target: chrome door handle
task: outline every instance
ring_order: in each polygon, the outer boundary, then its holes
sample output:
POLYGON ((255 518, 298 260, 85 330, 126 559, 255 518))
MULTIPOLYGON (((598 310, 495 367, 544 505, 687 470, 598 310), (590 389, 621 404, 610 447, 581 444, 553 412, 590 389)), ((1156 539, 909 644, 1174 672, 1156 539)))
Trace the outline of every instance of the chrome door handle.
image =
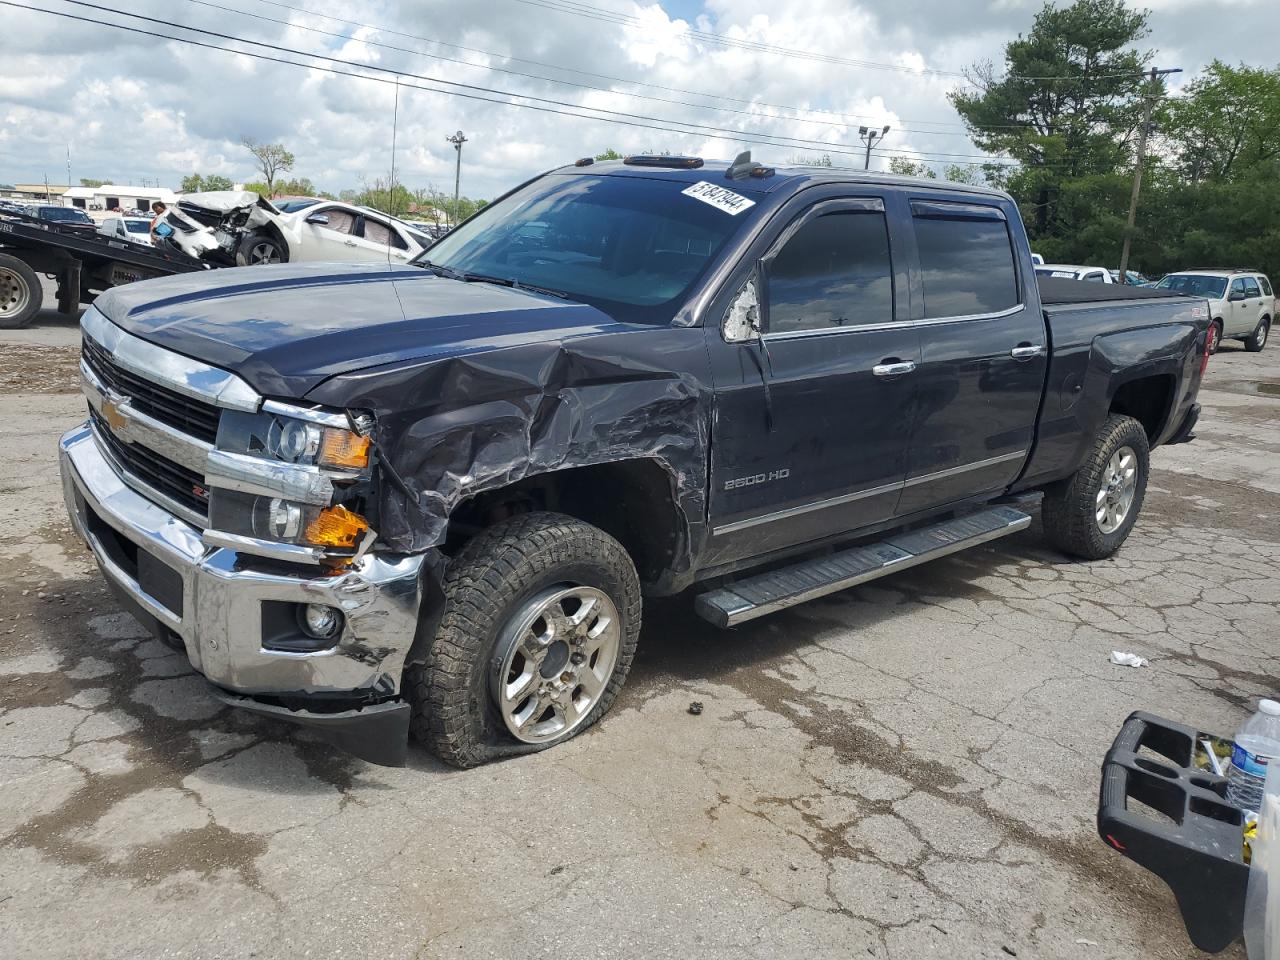
POLYGON ((873 366, 872 373, 878 377, 887 377, 901 375, 913 372, 916 368, 916 363, 909 361, 884 363, 873 366))
POLYGON ((1045 351, 1044 345, 1021 345, 1011 349, 1010 356, 1015 359, 1028 359, 1042 355, 1045 351))

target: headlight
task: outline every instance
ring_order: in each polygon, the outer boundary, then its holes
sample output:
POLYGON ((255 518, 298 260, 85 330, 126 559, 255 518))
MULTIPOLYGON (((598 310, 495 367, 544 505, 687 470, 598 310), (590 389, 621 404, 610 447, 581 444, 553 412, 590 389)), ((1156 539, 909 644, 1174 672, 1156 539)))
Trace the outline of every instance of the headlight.
POLYGON ((341 504, 325 507, 300 503, 277 497, 268 497, 218 489, 211 501, 210 523, 213 528, 228 533, 262 540, 342 550, 355 550, 370 525, 365 517, 341 504))
POLYGON ((227 411, 222 414, 217 443, 218 449, 293 464, 355 470, 368 468, 371 446, 370 438, 345 428, 308 421, 271 413, 249 414, 227 411))

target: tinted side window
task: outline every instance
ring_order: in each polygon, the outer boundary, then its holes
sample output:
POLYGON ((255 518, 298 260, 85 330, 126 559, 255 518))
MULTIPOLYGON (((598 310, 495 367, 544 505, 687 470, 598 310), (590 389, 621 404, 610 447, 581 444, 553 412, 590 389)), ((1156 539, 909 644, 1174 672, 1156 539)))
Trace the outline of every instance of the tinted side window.
POLYGON ((1245 294, 1245 281, 1242 279, 1237 279, 1232 281, 1231 290, 1233 294, 1245 294))
POLYGON ((1245 283, 1245 292, 1247 297, 1252 298, 1256 298, 1262 296, 1260 288, 1255 279, 1251 278, 1246 278, 1245 283))
POLYGON ((826 214, 809 221, 790 237, 768 266, 769 333, 853 327, 893 321, 893 288, 887 226, 884 213, 846 212, 826 214))
POLYGON ((1014 306, 1020 302, 1011 242, 1006 223, 1001 220, 955 219, 915 217, 914 221, 922 274, 926 319, 998 312, 1014 306))
POLYGON ((1263 276, 1259 276, 1258 279, 1260 286, 1263 295, 1269 297, 1273 296, 1273 291, 1271 286, 1267 277, 1263 276))

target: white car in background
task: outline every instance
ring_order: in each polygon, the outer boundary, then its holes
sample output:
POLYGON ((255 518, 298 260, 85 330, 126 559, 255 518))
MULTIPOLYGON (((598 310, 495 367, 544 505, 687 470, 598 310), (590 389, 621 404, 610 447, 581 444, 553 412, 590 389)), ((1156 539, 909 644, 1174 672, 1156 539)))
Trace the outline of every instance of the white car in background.
POLYGON ((1072 279, 1110 284, 1115 283, 1108 269, 1103 267, 1066 264, 1041 264, 1034 269, 1038 276, 1072 279))
POLYGON ((191 256, 224 265, 245 265, 313 261, 380 261, 405 264, 425 248, 428 237, 386 214, 338 201, 324 200, 286 213, 255 193, 240 190, 186 194, 168 212, 164 223, 173 229, 166 239, 191 256))
POLYGON ((98 226, 98 233, 111 239, 115 239, 148 246, 153 245, 150 235, 150 219, 143 217, 131 217, 113 216, 104 219, 98 226))
POLYGON ((1260 352, 1269 338, 1269 327, 1275 316, 1276 300, 1272 286, 1266 275, 1251 269, 1206 269, 1182 271, 1165 276, 1155 286, 1162 289, 1169 289, 1208 300, 1211 320, 1210 351, 1215 352, 1223 338, 1243 340, 1247 352, 1260 352))

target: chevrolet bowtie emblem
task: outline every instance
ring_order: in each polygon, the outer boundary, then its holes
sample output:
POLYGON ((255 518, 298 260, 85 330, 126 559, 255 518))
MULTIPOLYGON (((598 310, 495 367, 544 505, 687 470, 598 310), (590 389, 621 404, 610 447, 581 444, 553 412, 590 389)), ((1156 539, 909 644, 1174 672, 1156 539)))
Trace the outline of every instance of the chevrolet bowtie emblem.
POLYGON ((102 402, 100 411, 101 415, 113 432, 122 430, 127 426, 128 420, 113 401, 104 399, 102 402))

